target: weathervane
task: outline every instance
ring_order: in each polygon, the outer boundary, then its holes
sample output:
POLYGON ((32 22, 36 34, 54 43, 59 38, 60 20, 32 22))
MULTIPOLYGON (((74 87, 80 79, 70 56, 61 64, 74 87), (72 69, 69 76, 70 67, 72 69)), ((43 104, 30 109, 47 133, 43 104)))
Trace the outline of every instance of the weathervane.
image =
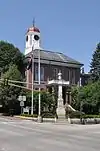
POLYGON ((33 18, 33 27, 35 27, 35 18, 33 18))

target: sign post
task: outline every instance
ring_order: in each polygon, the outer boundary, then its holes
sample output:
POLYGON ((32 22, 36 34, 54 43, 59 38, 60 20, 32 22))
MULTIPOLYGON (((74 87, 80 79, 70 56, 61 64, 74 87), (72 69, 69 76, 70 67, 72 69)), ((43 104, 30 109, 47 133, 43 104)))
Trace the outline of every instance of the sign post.
POLYGON ((18 99, 20 101, 21 113, 22 115, 23 111, 24 103, 26 100, 26 96, 19 96, 18 99))

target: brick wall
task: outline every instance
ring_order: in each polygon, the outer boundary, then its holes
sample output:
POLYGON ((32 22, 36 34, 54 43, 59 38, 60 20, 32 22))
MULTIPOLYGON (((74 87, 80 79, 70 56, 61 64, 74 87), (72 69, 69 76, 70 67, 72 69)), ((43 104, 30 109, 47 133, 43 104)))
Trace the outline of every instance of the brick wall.
MULTIPOLYGON (((49 77, 50 81, 52 79, 57 79, 57 74, 60 70, 62 73, 62 79, 67 80, 65 81, 70 81, 71 84, 77 84, 79 82, 80 74, 80 69, 78 68, 71 68, 58 66, 45 64, 41 64, 41 67, 45 68, 44 69, 44 83, 46 83, 49 77)), ((32 77, 32 73, 31 70, 32 69, 28 70, 26 76, 28 80, 27 83, 29 80, 29 83, 33 82, 31 81, 32 77), (28 76, 30 77, 27 77, 28 76)), ((26 86, 31 88, 31 85, 28 85, 26 86)), ((43 88, 44 90, 45 86, 43 86, 43 88)), ((35 86, 34 88, 36 88, 35 86)))

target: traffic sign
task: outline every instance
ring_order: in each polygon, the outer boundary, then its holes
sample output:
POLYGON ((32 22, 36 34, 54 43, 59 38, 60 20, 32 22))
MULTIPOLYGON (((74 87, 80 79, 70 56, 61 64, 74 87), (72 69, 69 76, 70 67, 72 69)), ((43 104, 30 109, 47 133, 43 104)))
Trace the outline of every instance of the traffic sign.
POLYGON ((21 96, 23 97, 23 101, 26 101, 26 96, 21 96))
POLYGON ((18 99, 20 101, 26 101, 26 96, 19 96, 18 99))
POLYGON ((24 105, 24 101, 20 101, 20 106, 23 107, 24 105))
POLYGON ((19 96, 18 99, 20 101, 22 101, 23 97, 22 99, 22 96, 19 96))

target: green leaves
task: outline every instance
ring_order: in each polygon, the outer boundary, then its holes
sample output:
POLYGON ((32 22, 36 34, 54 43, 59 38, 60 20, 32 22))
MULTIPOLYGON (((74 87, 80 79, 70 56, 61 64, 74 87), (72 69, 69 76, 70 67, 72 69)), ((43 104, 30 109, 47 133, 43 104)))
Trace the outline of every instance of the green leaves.
POLYGON ((91 69, 90 68, 91 76, 91 80, 94 82, 98 80, 100 80, 100 43, 98 43, 96 49, 93 54, 92 57, 92 59, 90 67, 91 69))
POLYGON ((24 56, 19 50, 18 48, 14 47, 15 46, 7 42, 1 41, 0 42, 0 64, 1 72, 4 73, 9 69, 9 65, 13 64, 17 65, 18 68, 21 73, 23 72, 23 68, 24 66, 23 62, 24 56))
POLYGON ((76 109, 80 110, 80 106, 82 102, 82 104, 83 112, 91 114, 90 113, 94 114, 92 113, 96 114, 94 113, 99 113, 100 103, 100 81, 98 81, 93 83, 92 83, 80 88, 76 87, 75 86, 72 90, 72 97, 73 97, 75 101, 72 102, 72 104, 76 109))
MULTIPOLYGON (((44 111, 55 112, 55 107, 56 109, 55 103, 56 105, 56 100, 54 100, 52 94, 49 93, 45 91, 41 91, 40 93, 41 97, 41 115, 44 111)), ((39 92, 37 91, 38 92, 34 91, 33 95, 34 93, 33 99, 34 97, 34 104, 33 102, 34 106, 34 113, 37 114, 38 114, 39 100, 39 92)), ((29 91, 30 92, 26 92, 27 99, 26 106, 30 106, 31 108, 31 92, 29 91)))
POLYGON ((9 80, 15 80, 22 81, 22 77, 24 76, 24 65, 23 61, 24 57, 22 53, 20 52, 18 48, 14 47, 15 46, 7 42, 1 41, 0 42, 0 71, 2 76, 2 80, 3 78, 4 80, 5 81, 1 82, 0 93, 0 101, 3 106, 4 112, 9 112, 9 109, 13 108, 14 109, 19 109, 16 107, 20 106, 16 104, 20 103, 17 100, 19 93, 20 95, 21 89, 19 88, 17 88, 13 86, 9 85, 9 80))
POLYGON ((4 81, 4 86, 8 86, 8 77, 7 79, 4 79, 3 83, 4 81))
POLYGON ((9 80, 13 80, 22 81, 22 80, 24 76, 24 55, 20 52, 21 51, 12 44, 4 41, 0 41, 0 70, 2 77, 3 80, 4 78, 4 84, 3 82, 1 83, 0 92, 0 102, 2 103, 3 107, 5 110, 5 112, 9 112, 10 107, 11 108, 16 108, 17 110, 17 106, 19 106, 17 99, 18 96, 22 90, 21 88, 16 88, 18 87, 11 86, 9 80))
POLYGON ((15 114, 18 109, 19 107, 18 103, 19 105, 19 103, 17 99, 20 94, 20 93, 22 89, 20 88, 18 88, 9 84, 12 82, 9 82, 9 80, 22 81, 22 76, 19 70, 18 69, 17 65, 14 64, 10 65, 9 64, 9 68, 2 76, 2 77, 4 80, 1 85, 0 90, 0 101, 3 106, 4 110, 4 112, 10 113, 9 112, 10 109, 15 109, 15 114))
POLYGON ((11 66, 10 64, 8 71, 3 75, 4 79, 15 80, 20 80, 18 81, 22 80, 22 76, 19 70, 18 69, 17 65, 13 64, 11 66))

